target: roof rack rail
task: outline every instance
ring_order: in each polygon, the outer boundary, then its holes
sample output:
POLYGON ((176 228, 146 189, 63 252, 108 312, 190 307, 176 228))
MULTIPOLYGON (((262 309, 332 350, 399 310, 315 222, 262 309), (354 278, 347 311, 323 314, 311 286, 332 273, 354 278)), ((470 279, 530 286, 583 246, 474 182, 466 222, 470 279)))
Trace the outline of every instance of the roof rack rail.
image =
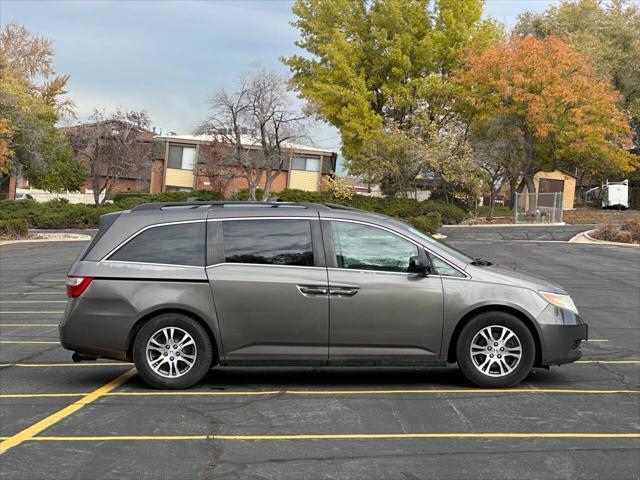
POLYGON ((326 207, 337 210, 355 211, 359 211, 359 209, 352 207, 337 204, 329 203, 325 203, 326 207))
POLYGON ((292 202, 279 202, 241 201, 206 201, 196 200, 198 201, 174 202, 166 202, 144 203, 133 208, 132 211, 139 211, 160 210, 168 208, 196 208, 205 206, 210 207, 246 207, 269 208, 322 208, 323 206, 319 204, 292 202))

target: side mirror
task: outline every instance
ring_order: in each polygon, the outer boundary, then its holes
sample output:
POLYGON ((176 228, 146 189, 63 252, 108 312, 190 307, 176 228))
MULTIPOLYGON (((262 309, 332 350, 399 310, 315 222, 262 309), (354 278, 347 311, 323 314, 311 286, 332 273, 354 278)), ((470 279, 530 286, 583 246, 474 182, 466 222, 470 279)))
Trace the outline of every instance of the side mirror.
POLYGON ((415 256, 410 257, 408 271, 410 273, 414 273, 419 274, 423 276, 428 276, 431 272, 431 266, 428 258, 425 257, 415 256))

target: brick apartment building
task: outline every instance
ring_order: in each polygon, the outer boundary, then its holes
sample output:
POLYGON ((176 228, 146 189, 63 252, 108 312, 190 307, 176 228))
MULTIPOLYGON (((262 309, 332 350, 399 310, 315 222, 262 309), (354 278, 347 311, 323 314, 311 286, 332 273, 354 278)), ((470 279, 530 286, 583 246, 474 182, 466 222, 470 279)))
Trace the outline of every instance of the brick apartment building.
MULTIPOLYGON (((207 135, 167 135, 155 137, 156 145, 151 178, 151 192, 186 190, 214 190, 219 191, 227 196, 248 187, 246 179, 242 177, 242 168, 232 163, 220 164, 220 168, 225 174, 220 182, 206 167, 211 169, 211 165, 207 163, 207 158, 214 154, 215 139, 207 135)), ((299 144, 287 143, 285 150, 287 156, 281 172, 275 179, 272 185, 272 191, 277 192, 287 188, 292 188, 310 191, 321 191, 323 184, 323 179, 332 175, 336 168, 337 154, 332 151, 299 144)), ((261 147, 248 135, 243 135, 242 141, 244 149, 257 151, 261 147)), ((264 177, 260 187, 264 186, 264 177)))

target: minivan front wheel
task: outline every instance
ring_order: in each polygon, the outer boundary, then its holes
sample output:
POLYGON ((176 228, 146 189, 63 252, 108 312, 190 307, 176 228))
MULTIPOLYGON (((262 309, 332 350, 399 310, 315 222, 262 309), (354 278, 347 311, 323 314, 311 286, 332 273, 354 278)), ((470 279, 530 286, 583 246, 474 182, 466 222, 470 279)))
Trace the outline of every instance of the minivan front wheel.
POLYGON ((531 371, 535 358, 535 343, 530 331, 517 317, 504 312, 484 312, 474 318, 464 326, 458 338, 456 350, 458 364, 465 375, 470 381, 479 386, 493 388, 511 387, 521 382, 531 371))
POLYGON ((212 358, 212 345, 208 334, 199 323, 185 315, 174 313, 160 315, 149 320, 138 332, 135 338, 133 348, 133 359, 139 374, 147 383, 157 388, 168 389, 181 389, 190 387, 202 379, 211 366, 212 358))

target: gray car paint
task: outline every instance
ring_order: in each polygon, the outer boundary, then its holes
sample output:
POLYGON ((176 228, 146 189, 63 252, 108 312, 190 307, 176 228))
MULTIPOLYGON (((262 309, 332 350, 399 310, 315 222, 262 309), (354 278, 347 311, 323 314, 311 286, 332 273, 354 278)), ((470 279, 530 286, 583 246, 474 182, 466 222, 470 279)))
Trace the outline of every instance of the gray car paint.
MULTIPOLYGON (((586 326, 543 325, 542 313, 549 305, 537 292, 541 290, 564 293, 556 284, 521 272, 493 266, 474 266, 424 240, 381 215, 314 205, 289 206, 280 204, 267 208, 248 205, 238 208, 196 205, 123 212, 84 257, 70 268, 69 274, 96 277, 81 297, 70 300, 59 329, 63 347, 85 354, 120 359, 129 358, 132 339, 141 323, 155 313, 172 310, 184 311, 205 324, 215 341, 221 364, 250 363, 318 364, 335 363, 443 364, 450 360, 450 348, 460 321, 485 308, 507 309, 521 317, 537 336, 542 349, 539 364, 576 360, 575 339, 586 338, 586 326), (393 274, 351 271, 329 268, 215 264, 204 267, 194 267, 109 261, 109 254, 137 233, 153 225, 190 221, 214 221, 237 218, 293 217, 313 218, 359 221, 390 230, 424 247, 464 273, 466 278, 432 275, 418 280, 414 274, 393 274), (354 297, 305 296, 296 287, 303 284, 332 286, 332 282, 339 286, 356 286, 360 289, 354 297)), ((324 237, 325 252, 333 252, 324 237)))

